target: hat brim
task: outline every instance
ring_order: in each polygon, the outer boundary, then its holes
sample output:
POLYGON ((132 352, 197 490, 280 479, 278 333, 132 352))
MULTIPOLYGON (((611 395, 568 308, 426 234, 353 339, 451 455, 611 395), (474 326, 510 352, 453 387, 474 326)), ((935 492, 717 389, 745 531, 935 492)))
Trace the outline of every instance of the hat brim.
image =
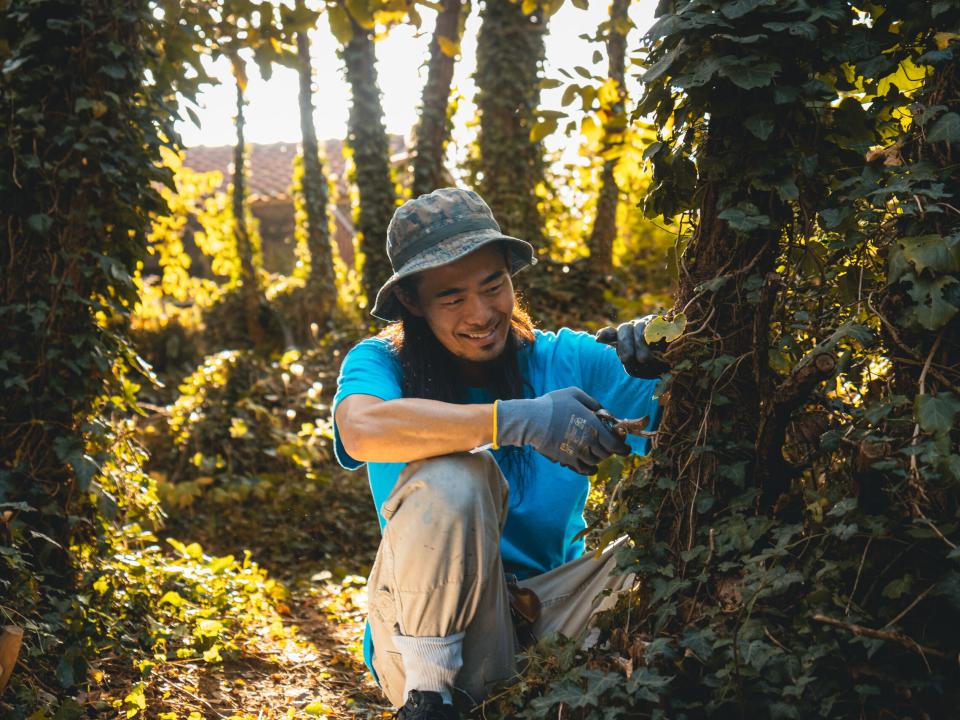
POLYGON ((390 322, 400 319, 401 304, 396 296, 395 289, 399 281, 416 273, 450 264, 493 242, 506 242, 509 250, 510 273, 512 275, 537 262, 532 245, 526 241, 506 235, 490 228, 461 234, 440 243, 436 246, 415 256, 392 275, 379 290, 371 315, 379 319, 390 322))

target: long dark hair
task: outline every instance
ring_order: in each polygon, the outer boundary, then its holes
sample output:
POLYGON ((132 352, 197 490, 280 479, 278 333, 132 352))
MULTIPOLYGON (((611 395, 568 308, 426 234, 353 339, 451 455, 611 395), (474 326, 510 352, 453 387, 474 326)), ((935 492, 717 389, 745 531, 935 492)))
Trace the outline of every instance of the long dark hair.
MULTIPOLYGON (((401 366, 403 396, 463 404, 467 402, 467 385, 462 381, 454 355, 438 340, 424 318, 416 316, 400 304, 400 319, 387 326, 378 336, 388 341, 397 355, 401 366)), ((519 360, 520 350, 534 342, 534 326, 528 313, 515 294, 513 312, 505 349, 499 358, 491 363, 490 383, 487 388, 492 399, 505 400, 523 398, 529 385, 523 375, 519 360)), ((529 448, 505 447, 499 459, 517 482, 513 495, 515 500, 520 497, 529 461, 529 448)), ((410 297, 417 297, 416 280, 412 275, 399 281, 399 289, 410 297)))

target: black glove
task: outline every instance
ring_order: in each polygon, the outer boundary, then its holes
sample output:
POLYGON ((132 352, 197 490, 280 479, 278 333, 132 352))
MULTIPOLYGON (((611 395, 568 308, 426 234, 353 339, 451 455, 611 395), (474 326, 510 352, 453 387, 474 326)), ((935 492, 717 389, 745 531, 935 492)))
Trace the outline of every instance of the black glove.
POLYGON ((621 324, 617 328, 609 327, 603 328, 596 333, 596 341, 615 346, 619 358, 628 374, 635 377, 647 379, 656 379, 670 368, 666 363, 654 357, 653 351, 662 352, 666 347, 666 343, 660 340, 651 347, 644 338, 644 328, 656 315, 649 315, 642 318, 621 324))
POLYGON ((577 387, 568 387, 531 399, 502 400, 497 402, 498 445, 530 445, 548 458, 581 474, 590 475, 597 473, 597 465, 612 454, 627 455, 632 451, 624 439, 609 430, 595 413, 601 409, 601 404, 577 387))

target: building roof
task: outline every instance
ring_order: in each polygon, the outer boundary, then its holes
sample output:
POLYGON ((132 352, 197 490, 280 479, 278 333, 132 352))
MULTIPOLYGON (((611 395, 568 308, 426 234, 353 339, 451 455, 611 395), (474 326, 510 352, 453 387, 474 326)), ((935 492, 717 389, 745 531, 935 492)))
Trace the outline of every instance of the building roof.
MULTIPOLYGON (((299 143, 285 143, 279 142, 266 144, 248 143, 248 192, 251 203, 272 200, 287 200, 293 176, 293 162, 299 151, 299 143)), ((225 189, 230 182, 234 171, 233 156, 234 146, 197 146, 186 150, 184 165, 198 172, 220 171, 224 177, 218 189, 225 189)), ((324 171, 341 187, 341 197, 345 197, 346 184, 344 175, 345 161, 341 140, 331 139, 322 142, 325 152, 324 171)), ((390 135, 391 156, 406 155, 406 143, 403 135, 390 135)))

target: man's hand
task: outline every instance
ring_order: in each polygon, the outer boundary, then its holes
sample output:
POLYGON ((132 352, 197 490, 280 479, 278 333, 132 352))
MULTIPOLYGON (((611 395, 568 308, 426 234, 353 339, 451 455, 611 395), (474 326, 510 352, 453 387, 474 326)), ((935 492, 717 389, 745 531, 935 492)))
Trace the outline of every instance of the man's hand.
POLYGON ((497 402, 497 444, 502 445, 530 445, 550 459, 581 474, 591 475, 596 473, 598 464, 612 454, 628 455, 631 451, 629 445, 604 425, 595 413, 601 409, 601 404, 577 387, 569 387, 532 399, 503 400, 497 402))
MULTIPOLYGON (((609 327, 603 328, 596 333, 596 340, 604 344, 614 345, 620 360, 628 374, 635 377, 647 379, 655 379, 668 370, 669 366, 654 356, 644 337, 644 328, 656 316, 649 315, 642 318, 621 324, 617 328, 609 327)), ((660 352, 665 345, 662 341, 654 344, 653 348, 660 352)))

